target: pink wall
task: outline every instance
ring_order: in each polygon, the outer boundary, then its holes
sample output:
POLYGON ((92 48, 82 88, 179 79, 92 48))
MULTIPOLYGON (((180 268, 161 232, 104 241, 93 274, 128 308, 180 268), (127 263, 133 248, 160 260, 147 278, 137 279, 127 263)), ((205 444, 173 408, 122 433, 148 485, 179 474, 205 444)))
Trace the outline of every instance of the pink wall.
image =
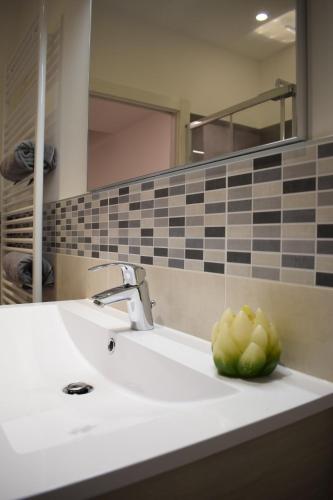
POLYGON ((95 189, 103 186, 166 169, 174 164, 174 148, 175 118, 173 114, 151 111, 147 117, 113 134, 93 130, 89 130, 88 147, 88 190, 95 189))

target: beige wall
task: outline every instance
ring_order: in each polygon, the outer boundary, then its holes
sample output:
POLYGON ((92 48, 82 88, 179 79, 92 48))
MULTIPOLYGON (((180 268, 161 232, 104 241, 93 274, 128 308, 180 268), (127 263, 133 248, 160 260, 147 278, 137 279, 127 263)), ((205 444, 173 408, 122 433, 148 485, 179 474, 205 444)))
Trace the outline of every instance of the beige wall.
MULTIPOLYGON (((91 77, 130 87, 134 87, 158 94, 169 96, 173 99, 186 99, 190 102, 191 112, 206 115, 258 94, 259 85, 259 63, 252 59, 214 46, 206 42, 180 35, 152 25, 139 23, 120 12, 116 16, 108 8, 107 2, 103 3, 99 1, 97 5, 102 7, 93 7, 91 57, 91 77)), ((243 118, 246 124, 255 126, 259 124, 258 117, 249 111, 243 118)))
MULTIPOLYGON (((244 303, 254 308, 261 307, 276 324, 283 344, 282 362, 295 369, 333 381, 333 366, 332 362, 333 342, 332 328, 333 322, 333 290, 316 287, 284 284, 276 282, 191 271, 178 270, 155 266, 145 266, 151 297, 157 301, 154 311, 155 322, 181 330, 205 339, 210 339, 212 325, 218 319, 225 308, 230 307, 237 311, 244 303)), ((56 272, 56 283, 55 298, 59 300, 86 298, 97 292, 121 283, 121 276, 119 268, 93 273, 86 271, 89 267, 106 261, 58 254, 54 257, 56 272)), ((53 298, 50 290, 48 299, 53 298)))
POLYGON ((56 145, 58 154, 58 168, 46 177, 44 187, 44 198, 46 202, 52 201, 80 194, 87 191, 87 147, 88 113, 89 71, 89 46, 91 0, 74 0, 56 3, 49 0, 49 29, 54 30, 61 16, 63 15, 62 51, 57 85, 58 91, 47 95, 46 105, 48 112, 56 114, 56 125, 54 129, 53 137, 48 138, 56 145))
MULTIPOLYGON (((296 84, 296 45, 291 45, 280 51, 274 55, 264 60, 260 64, 260 77, 261 93, 275 86, 275 79, 280 78, 296 84)), ((280 119, 280 107, 279 103, 268 102, 261 106, 261 127, 269 126, 274 123, 278 123, 280 119)), ((292 115, 291 110, 291 99, 286 100, 286 119, 290 119, 292 115)))
POLYGON ((333 31, 332 27, 333 9, 333 2, 330 0, 308 0, 308 62, 309 70, 308 74, 309 82, 309 133, 310 137, 315 138, 327 136, 333 134, 333 66, 332 62, 333 46, 333 31))

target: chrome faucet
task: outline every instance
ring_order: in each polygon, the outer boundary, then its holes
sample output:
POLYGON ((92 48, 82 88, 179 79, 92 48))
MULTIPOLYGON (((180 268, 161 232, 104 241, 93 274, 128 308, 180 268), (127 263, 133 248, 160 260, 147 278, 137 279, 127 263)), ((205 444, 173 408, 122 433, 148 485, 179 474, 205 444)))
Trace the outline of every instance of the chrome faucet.
POLYGON ((93 302, 98 306, 102 306, 122 301, 127 301, 128 305, 128 312, 131 323, 131 328, 135 330, 149 330, 154 328, 152 313, 152 306, 156 303, 150 300, 147 281, 145 280, 146 273, 144 268, 134 264, 123 262, 115 262, 95 266, 89 269, 89 271, 95 271, 118 265, 121 269, 123 277, 123 285, 98 293, 92 297, 93 302))

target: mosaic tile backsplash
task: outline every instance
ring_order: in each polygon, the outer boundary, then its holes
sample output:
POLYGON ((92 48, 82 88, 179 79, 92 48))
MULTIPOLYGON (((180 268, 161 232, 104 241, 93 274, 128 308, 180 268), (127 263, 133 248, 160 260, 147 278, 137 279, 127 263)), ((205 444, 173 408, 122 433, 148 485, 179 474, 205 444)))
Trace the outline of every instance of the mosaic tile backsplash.
POLYGON ((333 287, 333 142, 314 145, 309 145, 286 151, 230 163, 217 162, 181 173, 176 173, 146 181, 105 190, 49 204, 44 209, 44 251, 48 253, 60 253, 192 270, 265 279, 291 283, 333 287))

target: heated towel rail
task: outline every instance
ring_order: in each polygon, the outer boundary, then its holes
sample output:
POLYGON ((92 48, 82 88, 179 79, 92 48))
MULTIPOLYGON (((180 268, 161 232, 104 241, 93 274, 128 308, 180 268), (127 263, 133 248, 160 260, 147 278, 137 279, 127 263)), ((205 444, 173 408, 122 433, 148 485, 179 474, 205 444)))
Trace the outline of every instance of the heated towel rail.
POLYGON ((39 14, 22 39, 7 64, 4 86, 4 107, 2 154, 3 158, 13 153, 15 145, 25 140, 31 140, 35 142, 35 153, 34 174, 15 184, 2 178, 1 183, 1 262, 7 252, 13 251, 33 254, 33 285, 31 290, 21 288, 19 284, 9 281, 1 268, 1 304, 10 304, 42 301, 42 227, 43 205, 43 169, 45 109, 46 54, 47 48, 47 33, 45 11, 45 1, 41 0, 39 14))

